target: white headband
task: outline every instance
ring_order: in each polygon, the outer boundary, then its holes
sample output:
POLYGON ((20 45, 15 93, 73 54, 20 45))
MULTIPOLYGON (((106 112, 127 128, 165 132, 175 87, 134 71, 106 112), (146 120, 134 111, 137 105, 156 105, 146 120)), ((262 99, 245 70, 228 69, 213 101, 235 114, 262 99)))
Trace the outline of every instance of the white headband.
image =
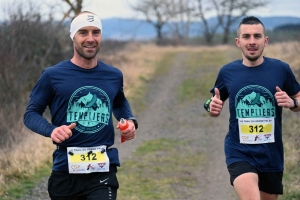
POLYGON ((74 36, 78 30, 84 27, 88 26, 92 26, 96 27, 100 29, 102 35, 102 24, 100 19, 95 15, 91 13, 83 13, 78 16, 71 22, 70 31, 70 36, 73 41, 74 36))

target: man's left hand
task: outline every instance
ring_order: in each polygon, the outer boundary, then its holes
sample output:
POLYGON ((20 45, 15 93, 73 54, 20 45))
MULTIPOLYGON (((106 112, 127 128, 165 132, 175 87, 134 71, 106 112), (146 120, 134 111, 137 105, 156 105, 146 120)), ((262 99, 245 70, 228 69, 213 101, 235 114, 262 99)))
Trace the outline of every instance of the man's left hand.
MULTIPOLYGON (((122 131, 120 129, 121 136, 123 136, 126 140, 126 141, 134 139, 136 134, 136 131, 134 123, 132 120, 128 120, 128 128, 122 131)), ((119 122, 116 127, 118 130, 119 128, 119 122)))

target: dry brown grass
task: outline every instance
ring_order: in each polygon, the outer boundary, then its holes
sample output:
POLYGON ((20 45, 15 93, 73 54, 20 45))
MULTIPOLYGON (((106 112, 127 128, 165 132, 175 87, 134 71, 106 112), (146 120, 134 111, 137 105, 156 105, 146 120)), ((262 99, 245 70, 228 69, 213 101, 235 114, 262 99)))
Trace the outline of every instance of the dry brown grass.
POLYGON ((10 186, 12 185, 20 179, 24 179, 29 178, 35 173, 37 168, 44 166, 46 161, 51 162, 53 149, 54 147, 50 139, 41 136, 37 134, 33 134, 24 128, 20 134, 24 135, 24 140, 16 146, 12 148, 4 148, 0 149, 0 161, 1 165, 0 172, 0 195, 10 186))
MULTIPOLYGON (((124 78, 124 89, 127 96, 131 96, 136 86, 140 85, 142 81, 141 77, 148 79, 153 75, 156 69, 155 68, 156 63, 159 62, 161 57, 165 54, 169 52, 188 51, 198 51, 203 48, 208 48, 206 47, 159 47, 154 44, 143 44, 143 45, 135 43, 131 43, 126 46, 123 51, 119 51, 104 58, 106 62, 118 68, 123 72, 124 78)), ((101 60, 101 54, 100 57, 101 60)))
POLYGON ((300 69, 300 56, 299 58, 300 50, 300 42, 297 42, 293 41, 295 42, 290 42, 278 43, 267 46, 265 50, 265 55, 267 56, 276 58, 281 60, 290 64, 290 66, 294 69, 300 69))
MULTIPOLYGON (((121 70, 124 75, 124 88, 127 96, 130 96, 134 94, 135 88, 142 84, 141 76, 148 80, 155 75, 155 68, 156 64, 165 53, 177 51, 200 51, 205 48, 213 49, 229 49, 235 54, 231 53, 233 57, 237 57, 238 50, 228 46, 212 47, 192 47, 158 47, 152 44, 146 44, 142 45, 138 44, 128 44, 123 51, 118 52, 110 57, 106 57, 106 61, 121 70)), ((52 162, 52 153, 55 146, 52 143, 50 139, 41 136, 37 134, 30 133, 26 128, 23 128, 20 134, 24 134, 24 141, 16 147, 12 149, 0 149, 0 161, 1 165, 0 172, 0 194, 2 194, 6 188, 6 183, 11 182, 11 177, 29 177, 35 173, 34 169, 46 161, 52 162)), ((300 59, 299 55, 300 51, 300 43, 283 43, 270 45, 265 49, 266 56, 278 58, 289 63, 293 69, 300 69, 300 59)), ((295 160, 299 159, 299 149, 293 149, 293 144, 288 144, 287 147, 290 154, 288 162, 295 162, 295 160)))

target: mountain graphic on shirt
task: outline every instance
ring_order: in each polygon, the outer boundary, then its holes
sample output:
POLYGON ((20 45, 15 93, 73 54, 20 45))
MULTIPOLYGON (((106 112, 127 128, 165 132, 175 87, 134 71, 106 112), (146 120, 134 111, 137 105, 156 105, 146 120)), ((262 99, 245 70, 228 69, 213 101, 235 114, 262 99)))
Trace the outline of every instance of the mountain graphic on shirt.
POLYGON ((248 86, 241 88, 238 92, 235 97, 235 108, 236 118, 259 118, 264 117, 262 118, 275 117, 276 115, 275 100, 273 94, 266 88, 262 86, 256 85, 248 85, 248 86))
POLYGON ((107 102, 103 102, 100 98, 98 98, 96 94, 89 93, 84 96, 80 97, 77 101, 74 101, 70 106, 68 110, 68 118, 70 122, 72 121, 76 121, 82 125, 88 127, 95 126, 100 123, 102 124, 106 124, 108 123, 109 115, 109 108, 107 104, 107 102))
POLYGON ((107 94, 102 89, 92 86, 83 86, 85 87, 78 88, 72 95, 69 100, 67 111, 67 117, 66 115, 67 122, 71 123, 76 122, 76 127, 74 128, 82 133, 92 134, 96 133, 109 124, 110 116, 110 100, 107 94))
POLYGON ((249 108, 269 108, 271 106, 272 108, 272 103, 271 101, 266 99, 265 97, 261 96, 259 92, 254 92, 254 91, 249 94, 243 97, 239 102, 237 107, 240 108, 244 108, 242 109, 249 108))
POLYGON ((242 102, 249 106, 254 105, 252 106, 256 105, 260 107, 261 107, 264 102, 265 102, 265 98, 260 95, 260 93, 251 92, 253 93, 250 94, 245 96, 242 100, 242 102))
POLYGON ((71 105, 68 110, 71 111, 79 112, 80 111, 91 111, 103 113, 109 113, 107 103, 98 98, 96 94, 93 94, 89 93, 86 95, 81 97, 76 101, 74 101, 71 105))
POLYGON ((90 109, 96 110, 101 107, 102 103, 103 102, 99 99, 98 99, 96 94, 92 94, 91 93, 87 94, 88 95, 82 97, 77 101, 77 105, 78 105, 82 108, 92 108, 90 109))

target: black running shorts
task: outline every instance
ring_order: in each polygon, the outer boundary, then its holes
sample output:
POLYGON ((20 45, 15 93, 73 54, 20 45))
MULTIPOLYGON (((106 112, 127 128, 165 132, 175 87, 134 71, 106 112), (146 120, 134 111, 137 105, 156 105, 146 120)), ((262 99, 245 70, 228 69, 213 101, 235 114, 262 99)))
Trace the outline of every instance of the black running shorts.
POLYGON ((228 166, 228 170, 230 175, 230 181, 232 186, 234 181, 239 175, 249 172, 252 172, 258 174, 259 182, 259 190, 270 194, 283 194, 283 186, 282 182, 283 172, 260 172, 253 166, 245 162, 235 162, 237 163, 233 163, 228 166))
POLYGON ((110 172, 98 172, 86 174, 69 174, 69 172, 63 171, 52 171, 48 183, 48 190, 51 200, 100 200, 116 200, 117 196, 117 189, 119 188, 119 184, 116 176, 117 170, 117 166, 113 165, 114 166, 110 166, 110 172))

